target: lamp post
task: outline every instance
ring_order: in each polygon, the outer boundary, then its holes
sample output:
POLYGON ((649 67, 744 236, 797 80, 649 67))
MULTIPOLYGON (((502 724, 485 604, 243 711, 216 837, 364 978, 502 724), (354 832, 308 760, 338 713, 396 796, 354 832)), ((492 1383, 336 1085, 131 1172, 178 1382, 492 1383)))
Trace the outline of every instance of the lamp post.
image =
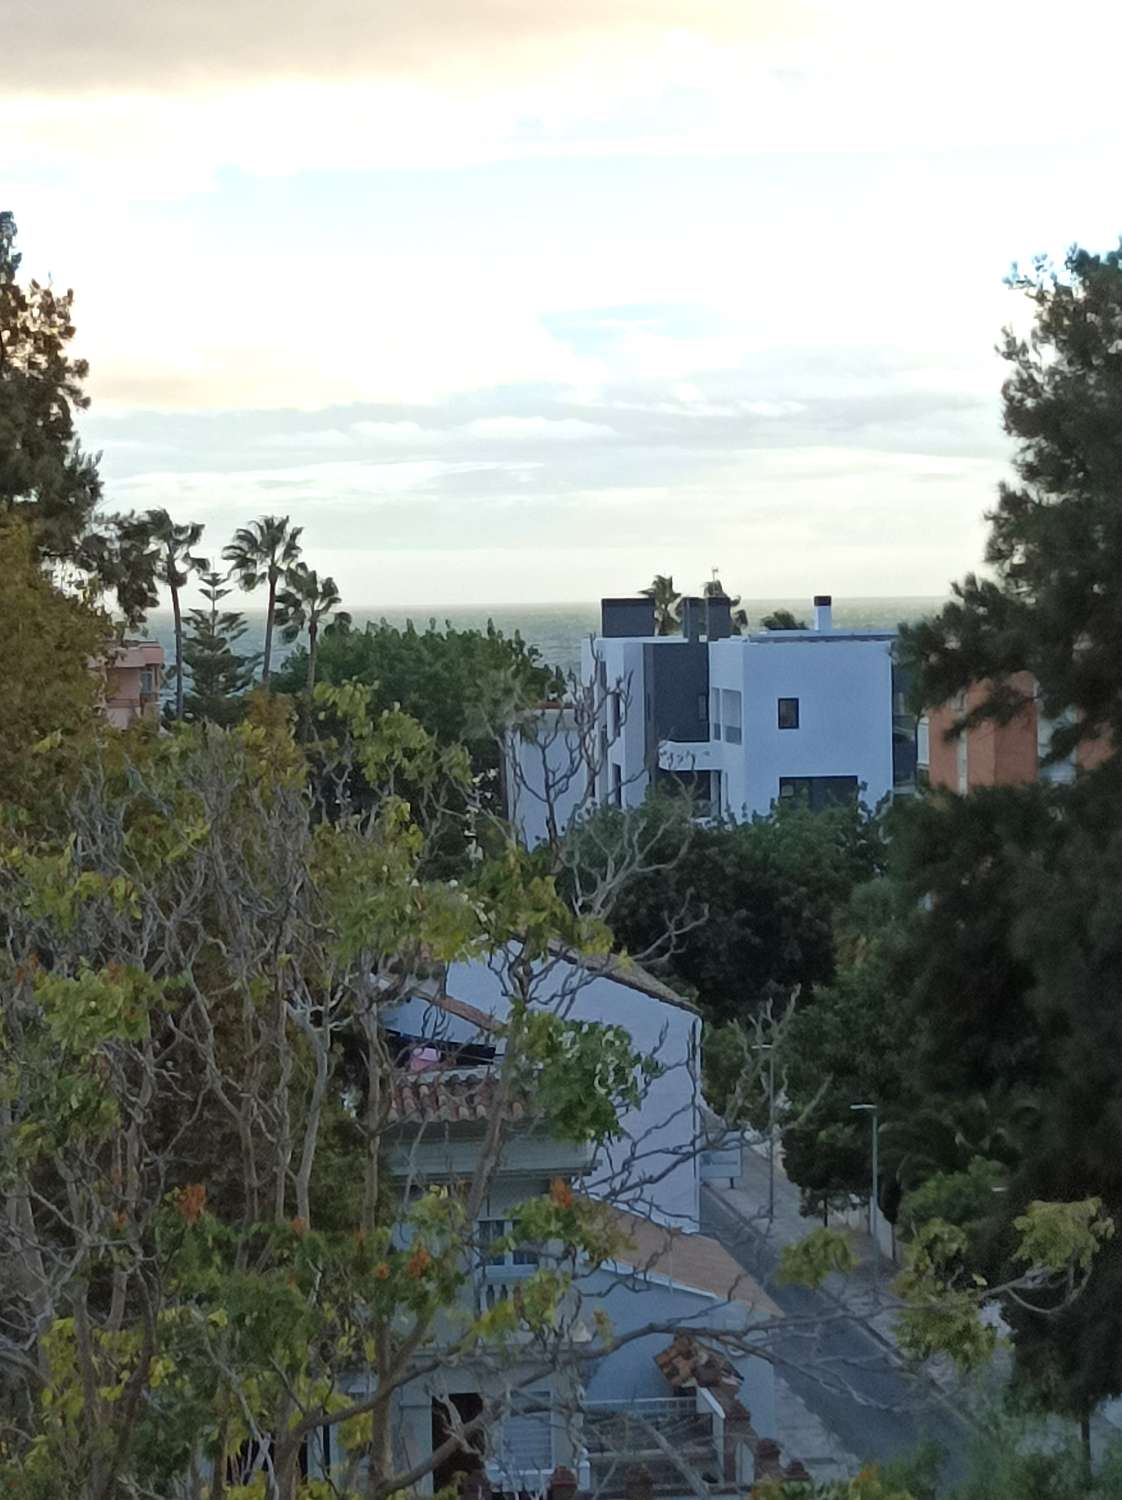
POLYGON ((878 1209, 879 1167, 878 1151, 879 1139, 879 1107, 873 1103, 855 1103, 850 1106, 852 1111, 869 1113, 871 1117, 872 1133, 872 1189, 870 1199, 870 1231, 873 1243, 873 1290, 874 1302, 879 1301, 879 1268, 878 1209))
POLYGON ((769 1222, 774 1221, 775 1193, 775 1121, 774 1117, 775 1099, 774 1044, 766 1043, 756 1043, 754 1049, 767 1053, 768 1063, 768 1211, 769 1222))

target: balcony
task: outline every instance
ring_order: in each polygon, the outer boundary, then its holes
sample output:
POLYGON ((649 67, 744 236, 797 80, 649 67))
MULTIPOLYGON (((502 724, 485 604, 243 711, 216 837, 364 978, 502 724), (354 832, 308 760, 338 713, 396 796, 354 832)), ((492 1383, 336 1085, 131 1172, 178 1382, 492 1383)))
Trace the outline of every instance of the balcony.
POLYGON ((588 1402, 583 1409, 583 1433, 594 1493, 606 1497, 624 1494, 627 1471, 640 1463, 651 1472, 655 1493, 666 1495, 705 1494, 735 1489, 747 1470, 737 1460, 736 1446, 727 1452, 724 1411, 707 1389, 698 1388, 688 1393, 659 1398, 588 1402))

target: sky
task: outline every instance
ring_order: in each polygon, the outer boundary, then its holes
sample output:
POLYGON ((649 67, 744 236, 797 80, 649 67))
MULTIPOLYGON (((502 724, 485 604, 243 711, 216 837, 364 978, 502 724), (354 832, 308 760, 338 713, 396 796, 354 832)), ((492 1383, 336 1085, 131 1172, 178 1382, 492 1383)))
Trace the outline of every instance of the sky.
POLYGON ((659 571, 694 590, 717 568, 727 587, 748 597, 938 594, 982 557, 985 512, 1009 459, 1000 424, 1000 326, 1024 314, 1002 282, 1013 261, 1118 242, 1122 116, 1116 106, 1122 6, 1091 0, 1072 12, 1034 0, 943 0, 939 7, 861 0, 258 0, 0 0, 5 82, 0 102, 0 206, 16 213, 25 272, 75 288, 79 351, 92 365, 82 439, 100 452, 110 507, 160 506, 206 525, 205 546, 216 556, 236 526, 269 512, 303 525, 307 561, 334 576, 349 606, 587 600, 637 589, 659 571))

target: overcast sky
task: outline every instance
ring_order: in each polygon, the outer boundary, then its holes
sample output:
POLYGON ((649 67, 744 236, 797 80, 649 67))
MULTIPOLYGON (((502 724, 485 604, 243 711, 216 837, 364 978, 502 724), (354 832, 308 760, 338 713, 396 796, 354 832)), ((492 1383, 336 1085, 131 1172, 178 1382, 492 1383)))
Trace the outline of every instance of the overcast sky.
POLYGON ((1118 241, 1122 117, 1117 108, 1122 6, 1095 0, 1069 12, 1037 0, 943 0, 937 7, 887 0, 67 0, 0 0, 4 85, 0 106, 0 205, 16 212, 26 271, 76 288, 80 348, 92 364, 84 438, 102 451, 108 501, 116 507, 162 506, 202 522, 216 554, 235 526, 269 510, 304 524, 309 562, 334 574, 349 605, 574 600, 634 590, 659 570, 694 588, 718 565, 726 585, 749 596, 937 594, 981 557, 982 515, 1004 466, 994 340, 1014 309, 1001 281, 1013 259, 1118 241))

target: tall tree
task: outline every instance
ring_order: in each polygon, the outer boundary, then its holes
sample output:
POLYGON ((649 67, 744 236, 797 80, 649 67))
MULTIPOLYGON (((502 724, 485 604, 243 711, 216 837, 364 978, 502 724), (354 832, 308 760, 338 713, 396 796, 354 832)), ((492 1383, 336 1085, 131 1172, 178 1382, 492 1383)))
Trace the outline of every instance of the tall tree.
POLYGON ((185 663, 191 674, 191 688, 184 699, 184 717, 188 720, 204 720, 228 726, 238 721, 244 710, 244 694, 252 681, 259 655, 239 653, 234 649, 246 630, 243 614, 220 609, 219 604, 232 590, 225 585, 225 576, 210 570, 201 576, 201 590, 209 606, 189 611, 183 651, 185 663))
POLYGON ((66 779, 64 763, 70 750, 97 722, 101 683, 90 662, 104 660, 112 633, 109 619, 54 586, 40 565, 26 525, 7 523, 0 526, 0 697, 5 728, 0 738, 0 805, 22 802, 25 807, 42 794, 55 803, 66 779))
POLYGON ((329 577, 319 578, 317 572, 301 562, 288 571, 284 589, 277 598, 277 620, 285 642, 294 642, 306 630, 308 638, 305 689, 310 698, 314 688, 320 626, 330 615, 332 624, 341 627, 351 625, 351 616, 338 608, 342 599, 334 580, 329 577))
POLYGON ((1038 258, 1028 273, 1014 272, 1008 283, 1031 303, 1034 323, 1027 337, 1007 327, 999 350, 1010 369, 1002 389, 1005 431, 1014 439, 1016 482, 1000 485, 985 554, 993 578, 970 575, 954 586, 954 598, 933 620, 902 630, 903 643, 918 666, 918 694, 927 707, 945 702, 976 681, 990 684, 985 699, 963 722, 1011 718, 1025 701, 1013 680, 1018 672, 1032 673, 1048 718, 1073 710, 1072 721, 1052 741, 1056 755, 1066 754, 1077 740, 1106 734, 1122 745, 1122 398, 1122 249, 1099 255, 1073 247, 1060 270, 1038 258))
POLYGON ((223 557, 230 562, 242 588, 251 592, 263 584, 267 586, 266 629, 262 665, 262 684, 269 684, 272 662, 272 641, 277 609, 278 591, 287 574, 299 561, 301 528, 291 526, 288 517, 263 516, 246 527, 237 530, 232 541, 223 551, 223 557))
POLYGON ((82 452, 75 433, 73 413, 90 405, 81 385, 89 373, 87 361, 71 359, 66 349, 76 332, 72 321, 73 291, 59 292, 32 279, 25 288, 17 279, 21 258, 15 249, 16 225, 10 212, 0 212, 0 512, 27 520, 36 552, 49 563, 85 564, 84 547, 102 491, 95 458, 82 452))
POLYGON ((169 589, 172 604, 174 624, 176 689, 175 719, 183 719, 185 686, 183 648, 183 627, 180 593, 191 572, 206 572, 209 568, 208 560, 192 551, 201 539, 204 527, 201 523, 176 523, 165 509, 153 509, 146 513, 143 523, 151 538, 155 552, 155 578, 169 589))
POLYGON ((656 633, 660 635, 671 635, 677 633, 679 626, 681 595, 675 588, 672 575, 655 575, 651 585, 641 590, 641 594, 653 600, 655 607, 655 617, 656 633))

